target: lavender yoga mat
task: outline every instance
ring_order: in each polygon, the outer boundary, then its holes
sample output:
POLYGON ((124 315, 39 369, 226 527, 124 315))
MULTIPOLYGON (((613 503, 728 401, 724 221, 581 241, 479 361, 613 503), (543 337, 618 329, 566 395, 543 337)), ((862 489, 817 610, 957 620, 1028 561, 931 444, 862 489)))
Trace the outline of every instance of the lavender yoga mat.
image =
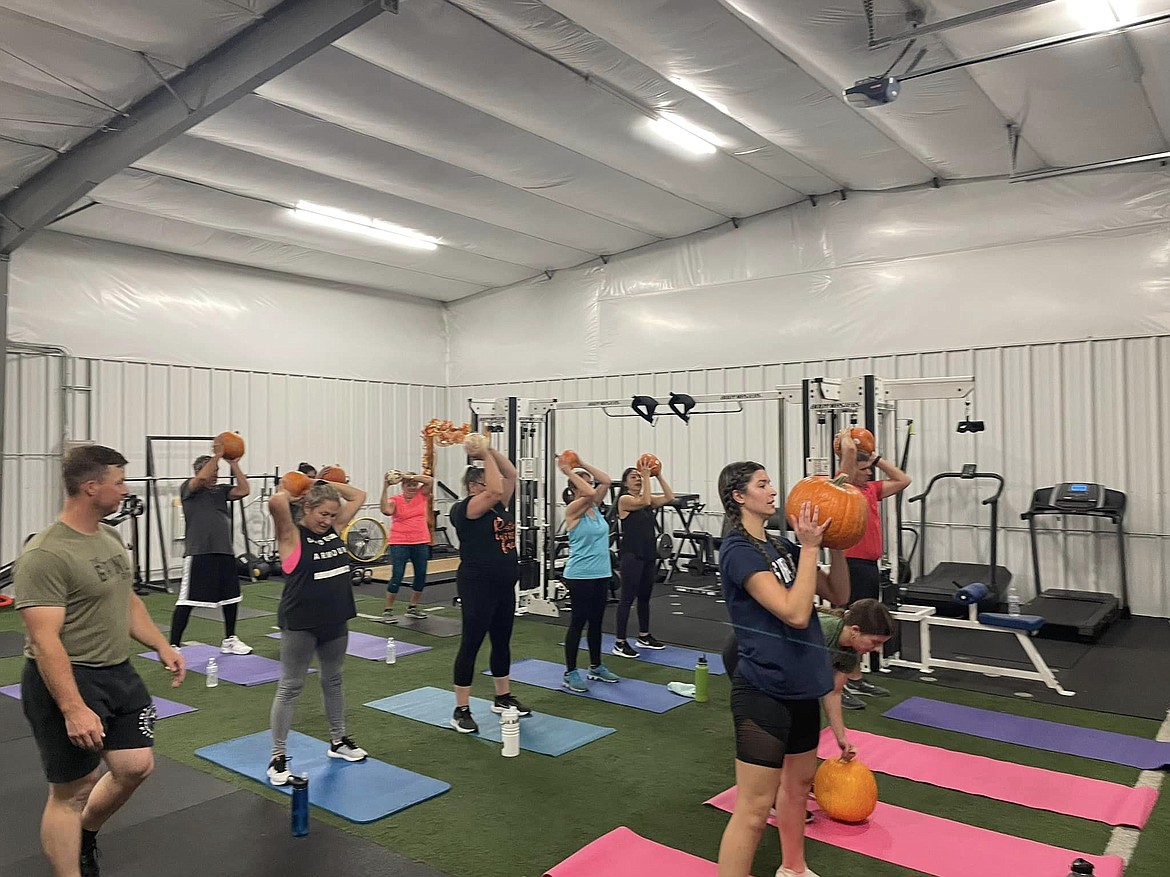
MULTIPOLYGON (((251 686, 276 681, 280 679, 280 662, 272 659, 253 654, 245 655, 230 655, 221 653, 219 647, 198 643, 182 646, 180 650, 186 662, 188 673, 206 674, 207 661, 214 656, 217 662, 219 679, 245 686, 251 686)), ((158 654, 152 650, 138 655, 149 660, 159 661, 158 654)), ((310 669, 308 673, 316 673, 315 669, 310 669)))
MULTIPOLYGON (((160 720, 178 715, 197 711, 195 708, 156 696, 151 696, 156 710, 156 719, 160 720)), ((21 699, 21 683, 0 687, 0 694, 19 700, 21 699)))
POLYGON ((884 713, 885 717, 1048 751, 1063 753, 1143 769, 1160 769, 1170 765, 1170 744, 1132 736, 969 707, 913 696, 884 713))
MULTIPOLYGON (((1122 877, 1123 861, 1119 856, 1089 855, 878 802, 873 814, 864 823, 848 824, 829 819, 811 799, 807 804, 814 813, 814 821, 806 826, 806 837, 937 877, 986 877, 990 873, 1018 875, 1065 875, 1071 862, 1080 856, 1094 864, 1096 877, 1122 877)), ((704 803, 727 812, 734 810, 736 791, 734 787, 704 803)), ((769 817, 769 824, 776 825, 774 817, 769 817)))
MULTIPOLYGON (((386 638, 353 631, 349 631, 346 655, 377 661, 384 661, 386 656, 386 638)), ((433 649, 428 646, 422 646, 404 642, 396 639, 395 644, 396 657, 399 658, 433 649)), ((268 638, 281 639, 280 631, 266 635, 268 638)))
MULTIPOLYGON (((873 771, 993 799, 1110 824, 1140 828, 1144 826, 1157 800, 1157 791, 1151 788, 1140 788, 1001 761, 986 757, 850 730, 849 741, 858 749, 858 758, 873 771)), ((841 754, 830 728, 822 730, 818 755, 826 760, 841 754)))

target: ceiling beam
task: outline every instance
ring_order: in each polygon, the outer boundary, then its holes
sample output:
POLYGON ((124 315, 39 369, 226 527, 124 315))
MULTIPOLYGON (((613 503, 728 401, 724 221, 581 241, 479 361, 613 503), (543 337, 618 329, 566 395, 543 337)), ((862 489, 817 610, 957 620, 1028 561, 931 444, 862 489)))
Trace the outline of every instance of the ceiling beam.
POLYGON ((896 35, 871 39, 867 45, 871 50, 900 42, 905 42, 936 33, 970 24, 988 20, 992 18, 1023 11, 1054 2, 1054 0, 1016 0, 994 7, 927 24, 923 24, 896 35))
POLYGON ((9 254, 85 195, 93 187, 255 89, 385 11, 397 12, 397 0, 286 0, 261 21, 239 33, 108 124, 109 130, 97 131, 0 202, 0 256, 9 254))

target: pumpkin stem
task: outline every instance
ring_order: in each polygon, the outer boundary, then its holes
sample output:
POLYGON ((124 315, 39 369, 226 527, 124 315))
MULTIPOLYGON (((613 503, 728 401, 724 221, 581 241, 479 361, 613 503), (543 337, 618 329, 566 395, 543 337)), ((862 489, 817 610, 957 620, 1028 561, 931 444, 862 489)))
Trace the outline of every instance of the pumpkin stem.
POLYGON ((844 474, 840 474, 831 480, 831 483, 837 486, 840 486, 847 483, 849 479, 848 475, 844 474))

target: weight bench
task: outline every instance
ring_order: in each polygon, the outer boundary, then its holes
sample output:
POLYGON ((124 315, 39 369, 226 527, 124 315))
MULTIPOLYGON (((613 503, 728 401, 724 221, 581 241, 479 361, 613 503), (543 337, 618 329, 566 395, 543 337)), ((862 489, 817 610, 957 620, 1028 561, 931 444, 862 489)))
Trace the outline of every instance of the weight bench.
POLYGON ((978 606, 992 591, 980 582, 961 588, 955 595, 956 602, 967 606, 968 614, 966 618, 950 618, 936 615, 936 607, 903 605, 892 612, 899 622, 919 623, 920 627, 920 659, 916 662, 903 659, 899 651, 892 657, 885 657, 878 653, 879 668, 884 671, 889 667, 904 667, 928 674, 934 667, 981 673, 988 676, 1002 676, 1043 682, 1047 687, 1064 696, 1074 696, 1075 692, 1065 690, 1030 638, 1046 624, 1044 617, 1033 615, 1013 615, 995 612, 978 612, 978 606), (1033 665, 1032 671, 957 660, 934 658, 931 653, 931 627, 950 627, 979 630, 1014 636, 1033 665))

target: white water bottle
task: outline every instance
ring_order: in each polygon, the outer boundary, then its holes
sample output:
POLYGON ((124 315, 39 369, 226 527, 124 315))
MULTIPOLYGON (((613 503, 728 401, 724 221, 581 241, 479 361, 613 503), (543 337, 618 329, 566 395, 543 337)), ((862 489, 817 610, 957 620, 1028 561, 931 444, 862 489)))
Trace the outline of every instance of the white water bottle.
POLYGON ((396 645, 393 637, 387 637, 385 663, 388 664, 396 664, 396 645))
POLYGON ((208 661, 206 671, 206 686, 212 688, 218 686, 218 666, 216 658, 212 657, 208 661))
POLYGON ((501 714, 502 756, 507 757, 515 757, 519 755, 520 749, 520 725, 518 709, 514 707, 509 707, 501 714))
POLYGON ((1011 585, 1008 590, 1007 596, 1008 614, 1011 616, 1017 616, 1021 614, 1021 601, 1019 593, 1015 586, 1011 585))

